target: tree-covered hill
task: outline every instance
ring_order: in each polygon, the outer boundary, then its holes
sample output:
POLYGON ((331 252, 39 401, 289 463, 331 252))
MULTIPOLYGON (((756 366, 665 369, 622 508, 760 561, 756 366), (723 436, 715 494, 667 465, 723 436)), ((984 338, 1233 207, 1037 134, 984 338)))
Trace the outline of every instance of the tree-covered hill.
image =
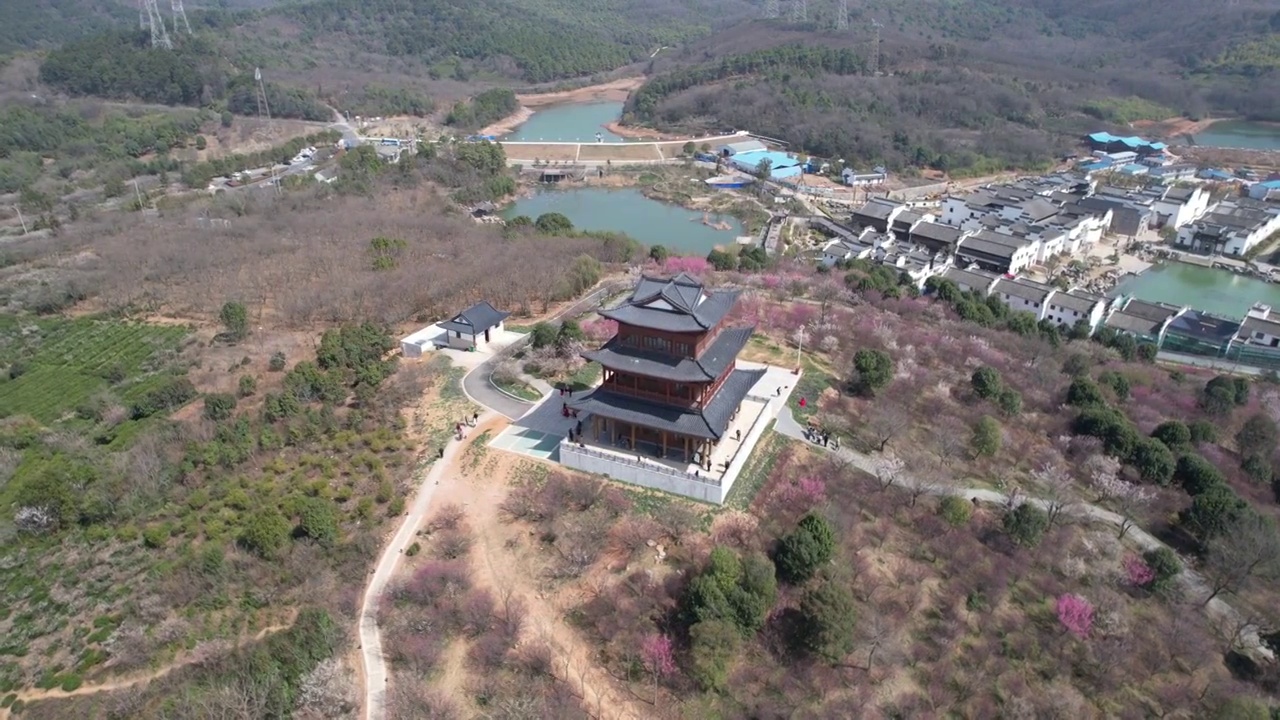
POLYGON ((54 47, 63 42, 129 22, 137 23, 137 11, 133 4, 119 0, 13 0, 0 3, 0 55, 5 55, 16 51, 54 47))
POLYGON ((610 70, 650 56, 658 48, 694 39, 732 21, 748 17, 755 11, 746 0, 663 0, 659 2, 630 3, 619 0, 426 0, 412 4, 389 0, 322 0, 282 7, 270 15, 284 16, 299 24, 308 35, 330 41, 345 39, 355 46, 393 56, 410 57, 432 62, 454 56, 471 61, 496 61, 496 67, 507 67, 509 74, 531 82, 551 81, 610 70))
POLYGON ((1183 0, 1163 3, 1110 0, 954 0, 870 0, 852 11, 849 32, 834 32, 830 10, 810 11, 807 25, 756 19, 660 55, 648 64, 652 77, 628 102, 629 119, 673 130, 744 128, 789 141, 800 151, 902 169, 911 166, 978 173, 1044 163, 1069 146, 1072 137, 1103 124, 1163 119, 1177 113, 1198 117, 1213 114, 1280 120, 1280 14, 1264 0, 1244 0, 1226 7, 1183 0), (872 20, 882 23, 878 76, 869 77, 873 47, 872 20), (858 58, 833 66, 830 57, 858 58))
MULTIPOLYGON (((208 106, 220 103, 236 114, 253 115, 258 111, 252 68, 236 68, 226 59, 209 36, 182 37, 172 50, 151 48, 147 32, 138 30, 115 30, 73 41, 49 53, 40 69, 40 79, 55 88, 76 96, 94 96, 120 100, 134 100, 171 105, 208 106)), ((271 116, 326 121, 332 114, 309 91, 267 83, 265 87, 271 116)))

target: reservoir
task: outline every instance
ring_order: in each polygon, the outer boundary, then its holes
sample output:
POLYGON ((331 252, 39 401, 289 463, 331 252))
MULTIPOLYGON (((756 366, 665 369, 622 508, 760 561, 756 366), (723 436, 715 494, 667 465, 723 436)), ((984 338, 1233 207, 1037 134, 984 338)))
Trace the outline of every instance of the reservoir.
POLYGON ((703 256, 719 245, 731 245, 744 231, 741 222, 732 216, 712 215, 707 218, 713 222, 723 222, 731 226, 731 230, 718 230, 703 224, 702 212, 646 198, 638 189, 583 188, 566 190, 546 190, 529 197, 519 199, 500 213, 508 219, 523 214, 533 219, 544 213, 559 212, 568 217, 576 229, 622 232, 646 245, 663 245, 674 253, 703 256))
POLYGON ((1234 319, 1242 319, 1253 304, 1261 302, 1280 310, 1280 285, 1236 274, 1229 271, 1176 262, 1167 262, 1121 282, 1111 294, 1133 295, 1139 299, 1181 306, 1186 305, 1195 309, 1234 319))
POLYGON ((596 102, 553 105, 534 109, 534 115, 502 140, 533 142, 541 141, 596 142, 596 133, 600 133, 603 142, 622 142, 622 138, 606 130, 604 124, 620 119, 623 102, 596 102))
POLYGON ((1242 148, 1261 150, 1280 150, 1280 124, 1245 121, 1230 120, 1213 123, 1204 131, 1193 136, 1195 145, 1209 147, 1242 148))

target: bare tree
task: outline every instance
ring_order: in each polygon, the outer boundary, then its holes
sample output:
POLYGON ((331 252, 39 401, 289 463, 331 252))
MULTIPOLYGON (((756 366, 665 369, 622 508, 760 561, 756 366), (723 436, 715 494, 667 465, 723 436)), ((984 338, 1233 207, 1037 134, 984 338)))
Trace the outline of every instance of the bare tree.
POLYGON ((1071 475, 1061 464, 1055 461, 1051 461, 1044 464, 1032 473, 1033 478, 1040 484, 1041 488, 1039 493, 1045 504, 1045 510, 1050 528, 1061 518, 1063 514, 1074 502, 1071 492, 1071 475))
POLYGON ((1211 593, 1202 601, 1205 606, 1222 592, 1237 592, 1253 579, 1272 580, 1280 577, 1280 539, 1275 526, 1270 520, 1251 512, 1243 515, 1230 530, 1210 541, 1202 573, 1211 593))
POLYGON ((882 490, 886 490, 901 481, 905 467, 905 463, 897 457, 885 456, 878 459, 875 464, 875 475, 882 490))
POLYGON ((886 398, 877 402, 870 411, 870 416, 866 427, 872 434, 878 451, 883 453, 893 439, 908 428, 911 423, 911 418, 904 406, 886 398))
POLYGON ((844 292, 842 288, 831 282, 821 282, 811 291, 810 295, 819 305, 819 311, 818 326, 825 326, 827 322, 827 316, 830 304, 841 297, 844 292))

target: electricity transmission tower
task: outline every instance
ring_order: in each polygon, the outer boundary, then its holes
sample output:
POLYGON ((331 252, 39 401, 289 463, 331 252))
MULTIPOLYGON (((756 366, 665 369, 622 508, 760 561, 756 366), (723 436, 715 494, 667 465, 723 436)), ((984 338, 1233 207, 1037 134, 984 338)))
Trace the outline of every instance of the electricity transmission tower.
POLYGON ((877 20, 872 20, 871 24, 873 31, 873 47, 869 65, 870 73, 873 76, 877 74, 880 54, 881 34, 881 30, 884 26, 877 20))
POLYGON ((150 29, 151 47, 156 48, 172 49, 172 43, 165 26, 164 20, 157 6, 157 0, 139 0, 140 22, 144 28, 150 29))
POLYGON ((183 30, 188 35, 192 35, 192 30, 184 10, 182 0, 171 0, 171 8, 173 16, 173 21, 175 33, 183 30))
MULTIPOLYGON (((255 67, 254 78, 256 86, 256 96, 259 120, 266 118, 267 124, 267 131, 268 137, 274 140, 274 126, 271 119, 265 86, 260 68, 255 67)), ((280 186, 275 174, 275 161, 271 159, 270 171, 272 187, 275 193, 280 194, 280 186)))
POLYGON ((838 0, 835 27, 837 31, 847 30, 848 26, 848 0, 838 0))
POLYGON ((790 10, 790 21, 794 23, 801 23, 807 21, 807 0, 793 0, 790 10))
POLYGON ((764 7, 764 17, 767 19, 777 19, 780 15, 780 4, 779 0, 766 0, 764 7))

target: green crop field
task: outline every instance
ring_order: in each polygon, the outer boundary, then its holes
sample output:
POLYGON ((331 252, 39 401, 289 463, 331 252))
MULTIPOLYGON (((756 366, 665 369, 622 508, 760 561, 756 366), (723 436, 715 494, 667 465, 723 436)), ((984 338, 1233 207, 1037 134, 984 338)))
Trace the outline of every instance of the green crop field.
POLYGON ((0 319, 0 366, 7 369, 0 377, 0 415, 28 415, 45 424, 56 422, 99 393, 110 390, 119 402, 127 404, 162 379, 166 365, 174 358, 181 343, 190 333, 187 327, 163 326, 101 318, 21 320, 7 316, 0 319))

